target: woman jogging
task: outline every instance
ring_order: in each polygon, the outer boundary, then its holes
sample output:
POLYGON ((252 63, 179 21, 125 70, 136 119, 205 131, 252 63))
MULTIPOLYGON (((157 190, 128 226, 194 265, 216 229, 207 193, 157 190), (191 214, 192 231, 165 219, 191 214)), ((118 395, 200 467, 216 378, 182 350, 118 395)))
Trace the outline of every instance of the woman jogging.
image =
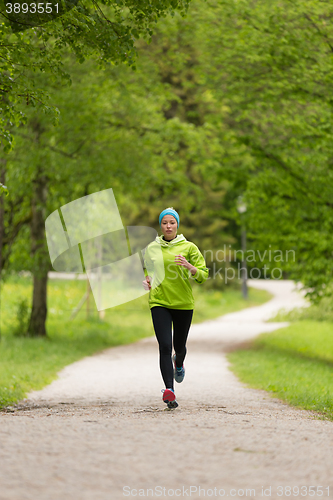
POLYGON ((192 278, 199 283, 203 283, 208 277, 209 272, 203 256, 195 244, 186 240, 183 234, 177 235, 177 231, 179 227, 179 214, 171 206, 159 214, 159 222, 163 235, 156 237, 154 241, 147 246, 144 257, 146 278, 143 282, 144 289, 149 290, 149 306, 151 311, 153 324, 159 346, 160 360, 160 368, 165 387, 163 394, 163 400, 170 409, 178 406, 174 390, 174 379, 179 383, 183 381, 185 374, 185 369, 183 364, 186 353, 186 342, 193 315, 194 301, 190 279, 192 278), (172 345, 176 354, 172 355, 172 345), (172 323, 173 325, 173 338, 172 335, 172 323))

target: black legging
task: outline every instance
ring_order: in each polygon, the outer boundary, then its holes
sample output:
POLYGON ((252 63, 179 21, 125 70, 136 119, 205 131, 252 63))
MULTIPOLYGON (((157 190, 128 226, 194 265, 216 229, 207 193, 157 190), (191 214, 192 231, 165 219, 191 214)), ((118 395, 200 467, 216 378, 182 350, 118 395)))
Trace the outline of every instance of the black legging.
POLYGON ((193 315, 193 310, 187 310, 171 309, 160 306, 155 306, 151 308, 152 319, 155 332, 159 344, 160 360, 160 367, 163 380, 166 388, 174 388, 173 367, 171 355, 172 353, 172 339, 176 357, 176 365, 181 368, 186 354, 186 342, 193 315), (173 340, 172 337, 172 322, 173 324, 173 340))

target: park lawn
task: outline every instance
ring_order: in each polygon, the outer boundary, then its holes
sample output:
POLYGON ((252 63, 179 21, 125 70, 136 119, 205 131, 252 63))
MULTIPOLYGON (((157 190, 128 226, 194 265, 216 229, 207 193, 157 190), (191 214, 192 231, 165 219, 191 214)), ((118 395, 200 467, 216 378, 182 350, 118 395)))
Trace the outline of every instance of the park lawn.
POLYGON ((254 388, 262 389, 271 393, 273 397, 277 397, 297 407, 317 412, 333 421, 333 323, 328 321, 301 320, 271 333, 261 335, 252 341, 247 349, 237 350, 228 354, 228 358, 231 364, 231 368, 241 381, 254 388))
MULTIPOLYGON (((105 316, 103 320, 98 317, 93 298, 90 298, 90 315, 87 319, 86 304, 74 319, 70 320, 71 313, 80 301, 86 289, 86 282, 77 280, 49 280, 48 291, 48 301, 47 338, 33 338, 17 336, 12 333, 18 329, 17 311, 18 305, 24 298, 30 300, 32 291, 31 277, 13 277, 4 284, 1 291, 1 331, 0 354, 0 407, 7 406, 24 398, 29 391, 40 389, 57 378, 57 374, 63 367, 84 357, 93 354, 106 348, 137 341, 142 338, 153 335, 152 323, 146 296, 105 311, 105 316)), ((230 288, 225 291, 205 290, 204 285, 192 286, 196 303, 193 323, 217 317, 229 312, 249 306, 258 305, 270 299, 271 295, 265 291, 250 288, 248 301, 243 299, 240 291, 230 288)))
POLYGON ((272 295, 265 290, 261 290, 250 287, 248 289, 248 299, 243 299, 241 291, 231 287, 225 292, 211 290, 207 291, 204 287, 204 284, 193 286, 193 292, 195 300, 195 306, 193 318, 193 323, 199 323, 206 320, 213 319, 225 314, 238 311, 245 308, 259 305, 271 299, 272 295))

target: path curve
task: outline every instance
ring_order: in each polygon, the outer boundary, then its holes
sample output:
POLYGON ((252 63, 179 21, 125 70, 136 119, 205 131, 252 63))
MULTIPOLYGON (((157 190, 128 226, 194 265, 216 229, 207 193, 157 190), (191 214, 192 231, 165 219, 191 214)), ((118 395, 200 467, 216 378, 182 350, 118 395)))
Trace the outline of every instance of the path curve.
MULTIPOLYGON (((281 308, 290 309, 306 303, 292 281, 251 281, 249 285, 267 289, 274 294, 274 298, 262 306, 254 307, 191 326, 186 363, 186 378, 182 384, 176 384, 176 392, 180 407, 169 412, 161 399, 162 380, 159 373, 156 339, 152 337, 133 344, 109 349, 68 366, 59 373, 59 378, 41 391, 35 391, 10 413, 1 413, 0 438, 0 500, 38 499, 53 500, 67 499, 82 500, 133 498, 135 494, 144 498, 169 498, 173 496, 197 498, 230 496, 236 498, 269 496, 276 499, 288 497, 288 487, 302 487, 297 498, 318 498, 321 490, 313 497, 305 488, 311 486, 331 487, 332 451, 332 422, 316 419, 313 413, 292 408, 264 392, 247 388, 229 371, 224 352, 238 343, 288 324, 264 322, 281 308)), ((323 498, 327 498, 327 490, 323 489, 323 498)))

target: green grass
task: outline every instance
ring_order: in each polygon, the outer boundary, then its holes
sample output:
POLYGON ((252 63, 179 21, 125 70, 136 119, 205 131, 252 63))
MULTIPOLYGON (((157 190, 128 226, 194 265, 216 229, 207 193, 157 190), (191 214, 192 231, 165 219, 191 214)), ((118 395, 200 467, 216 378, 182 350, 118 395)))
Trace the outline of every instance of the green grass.
MULTIPOLYGON (((248 349, 243 349, 229 353, 228 358, 231 363, 231 368, 239 379, 252 387, 269 391, 273 395, 297 407, 318 412, 333 421, 333 323, 328 321, 317 321, 308 319, 295 322, 288 326, 271 333, 258 336, 250 345, 248 349)), ((309 316, 309 310, 305 313, 309 316)))
POLYGON ((196 324, 206 320, 215 318, 228 313, 233 312, 249 307, 256 306, 269 300, 273 297, 269 292, 249 287, 248 292, 248 299, 246 300, 242 298, 241 291, 231 287, 227 291, 223 292, 211 290, 205 291, 204 285, 193 287, 193 291, 195 300, 195 306, 193 320, 196 324))
POLYGON ((289 321, 293 322, 301 320, 312 320, 320 322, 324 321, 333 322, 333 294, 332 292, 332 296, 323 297, 319 304, 313 304, 308 307, 304 307, 296 308, 290 311, 281 310, 276 316, 270 319, 270 321, 289 321))
MULTIPOLYGON (((1 332, 2 336, 0 344, 0 408, 23 399, 31 389, 39 389, 48 384, 57 377, 57 373, 65 366, 84 357, 113 346, 130 343, 154 334, 146 296, 117 307, 105 311, 105 316, 103 320, 98 317, 93 298, 90 298, 91 313, 87 320, 86 304, 74 320, 70 320, 71 312, 81 299, 86 289, 86 281, 49 280, 48 301, 47 338, 31 338, 13 335, 18 328, 17 311, 19 303, 24 299, 30 300, 32 292, 31 278, 13 277, 3 285, 1 292, 1 332)), ((233 288, 226 291, 205 290, 204 286, 194 285, 193 290, 196 303, 193 322, 200 322, 206 319, 211 319, 248 306, 258 305, 270 299, 270 294, 264 291, 250 288, 248 301, 242 299, 241 292, 233 288)))

